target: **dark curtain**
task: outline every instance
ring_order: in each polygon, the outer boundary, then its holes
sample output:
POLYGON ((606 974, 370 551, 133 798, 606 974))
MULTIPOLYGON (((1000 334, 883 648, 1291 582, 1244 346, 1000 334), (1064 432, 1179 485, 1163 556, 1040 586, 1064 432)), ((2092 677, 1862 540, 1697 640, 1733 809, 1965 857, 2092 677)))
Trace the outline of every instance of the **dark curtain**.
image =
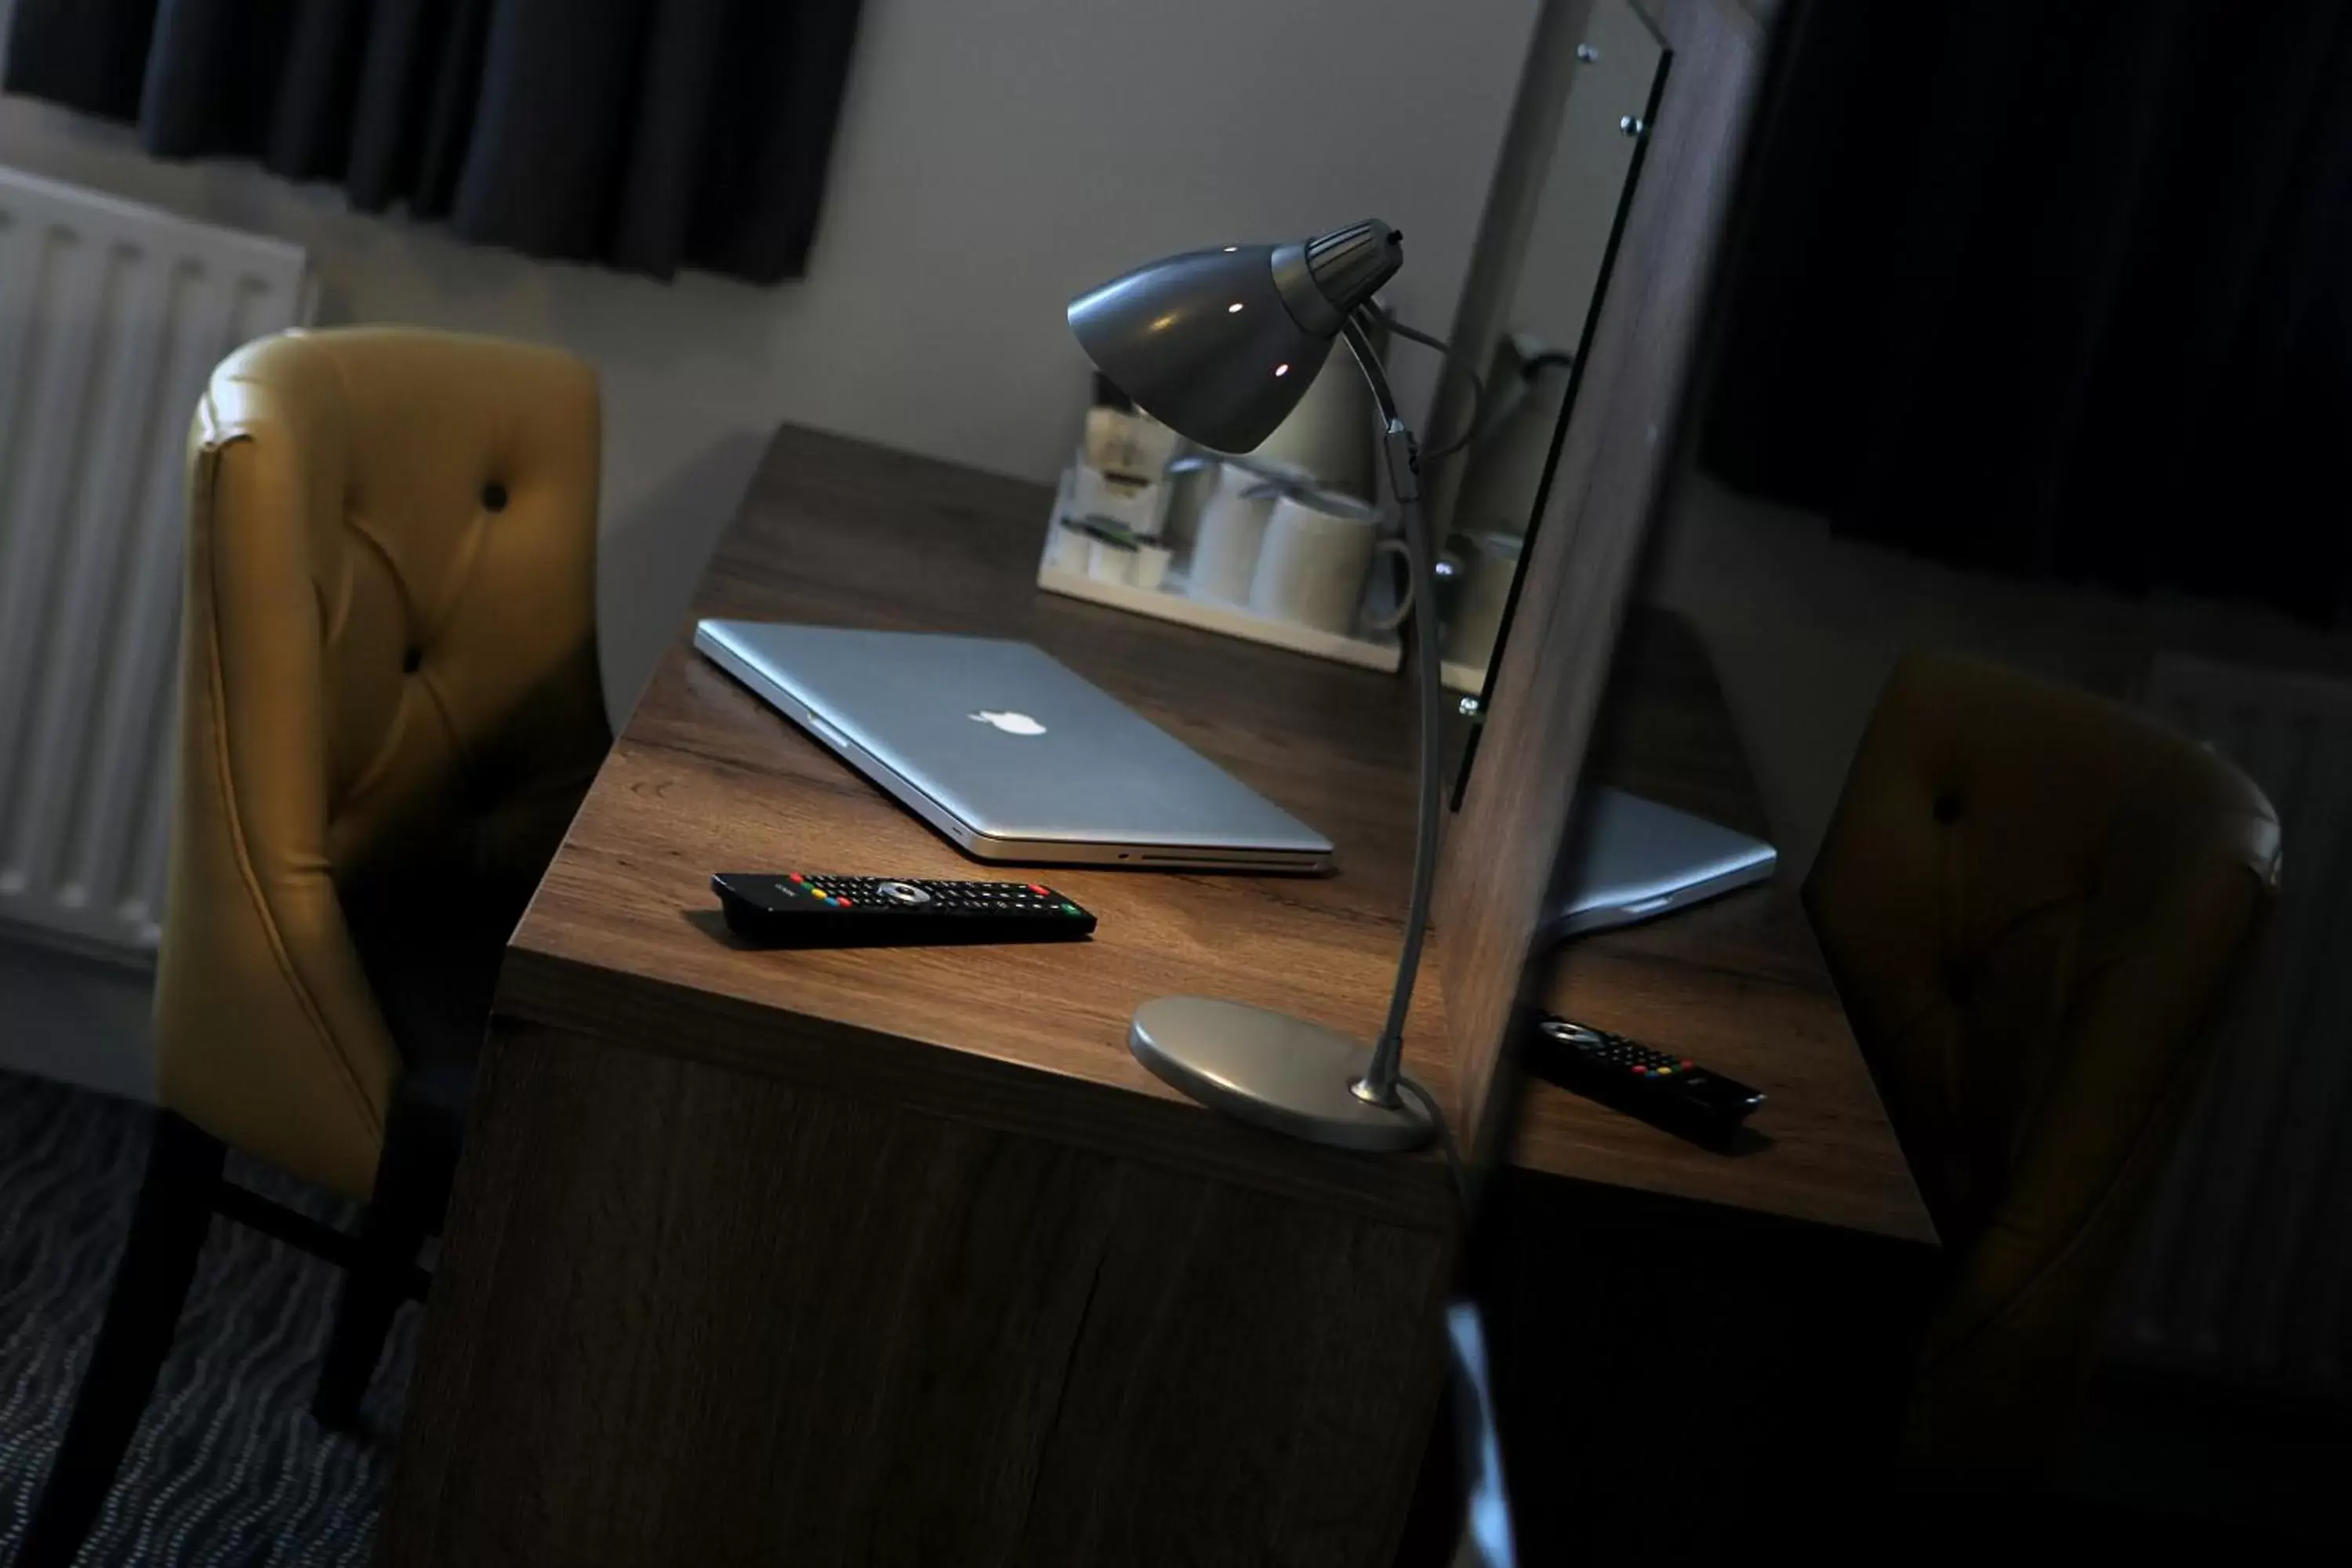
POLYGON ((2315 621, 2339 620, 2352 598, 2352 522, 2345 453, 2352 447, 2352 7, 2335 0, 1797 0, 1790 89, 1761 145, 1754 231, 1730 266, 1735 292, 1702 438, 1706 464, 1734 484, 1825 513, 1841 531, 1964 564, 2142 592, 2155 586, 2263 601, 2315 621))
POLYGON ((17 0, 1 88, 137 125, 145 150, 159 157, 249 156, 287 178, 341 183, 355 208, 374 213, 400 204, 471 240, 667 278, 688 266, 770 283, 804 271, 854 37, 859 0, 17 0))

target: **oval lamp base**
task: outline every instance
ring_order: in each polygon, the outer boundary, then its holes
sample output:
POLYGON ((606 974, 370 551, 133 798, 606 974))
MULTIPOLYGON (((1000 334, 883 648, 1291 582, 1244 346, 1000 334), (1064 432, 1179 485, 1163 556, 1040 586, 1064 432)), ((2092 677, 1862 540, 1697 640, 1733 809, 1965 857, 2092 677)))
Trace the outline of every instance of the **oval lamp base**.
POLYGON ((1363 1077, 1371 1054, 1369 1047, 1339 1031, 1253 1005, 1178 995, 1146 1002, 1133 1016, 1129 1041, 1134 1055, 1156 1076, 1192 1099, 1245 1121, 1309 1142, 1364 1152, 1399 1152, 1420 1147, 1434 1131, 1419 1106, 1407 1099, 1385 1107, 1358 1097, 1350 1087, 1363 1077))

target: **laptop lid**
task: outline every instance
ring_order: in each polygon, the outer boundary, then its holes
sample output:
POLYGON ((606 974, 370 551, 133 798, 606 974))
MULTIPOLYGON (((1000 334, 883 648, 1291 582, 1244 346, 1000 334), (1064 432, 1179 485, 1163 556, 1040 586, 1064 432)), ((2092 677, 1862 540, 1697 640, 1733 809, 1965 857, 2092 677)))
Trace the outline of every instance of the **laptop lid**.
POLYGON ((983 858, 1220 868, 1324 869, 1331 856, 1331 842, 1034 647, 1007 640, 745 621, 705 620, 697 626, 696 647, 972 854, 983 858))
POLYGON ((1666 805, 1608 786, 1596 786, 1583 799, 1566 851, 1565 893, 1538 934, 1546 941, 1634 923, 1769 879, 1777 864, 1777 851, 1767 843, 1666 805))

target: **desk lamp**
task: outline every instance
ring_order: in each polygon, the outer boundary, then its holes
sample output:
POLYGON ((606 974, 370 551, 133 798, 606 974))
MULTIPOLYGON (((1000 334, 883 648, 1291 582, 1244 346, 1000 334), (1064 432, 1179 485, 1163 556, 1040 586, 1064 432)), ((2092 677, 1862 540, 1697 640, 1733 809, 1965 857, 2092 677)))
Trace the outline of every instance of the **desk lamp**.
POLYGON ((1375 395, 1391 489, 1401 513, 1412 589, 1419 752, 1417 843, 1402 950, 1383 1031, 1369 1050, 1351 1036, 1267 1008, 1202 997, 1168 996, 1146 1002, 1133 1016, 1129 1046, 1148 1069, 1196 1100, 1259 1125, 1313 1142, 1365 1151, 1409 1150, 1433 1136, 1440 1112, 1428 1092, 1401 1075, 1402 1036, 1428 920, 1436 858, 1441 682, 1434 617, 1433 555, 1419 501, 1416 439, 1402 419, 1361 317, 1376 289, 1402 267, 1401 235, 1382 222, 1368 219, 1297 244, 1229 246, 1177 255, 1134 270, 1074 300, 1066 311, 1071 329, 1097 368, 1143 410, 1197 444, 1230 455, 1257 447, 1293 409, 1323 365, 1334 338, 1344 338, 1375 395))

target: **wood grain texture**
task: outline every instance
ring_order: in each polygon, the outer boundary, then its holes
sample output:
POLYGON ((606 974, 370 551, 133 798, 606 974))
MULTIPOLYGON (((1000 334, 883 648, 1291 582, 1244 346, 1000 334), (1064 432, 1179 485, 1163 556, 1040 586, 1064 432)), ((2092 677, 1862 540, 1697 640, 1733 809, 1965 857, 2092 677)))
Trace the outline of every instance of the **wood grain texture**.
MULTIPOLYGON (((1310 1148, 1237 1126, 1168 1091, 1134 1062, 1124 1037, 1132 1007, 1153 994, 1190 991, 1283 1006, 1369 1037, 1376 1027, 1401 931, 1411 832, 1410 718, 1397 680, 1041 594, 1026 582, 1048 500, 1041 489, 788 426, 781 430, 704 583, 694 612, 1027 637, 1336 838, 1340 873, 1321 879, 1055 868, 1045 874, 1102 918, 1089 944, 977 949, 761 952, 733 945, 719 924, 707 874, 723 867, 990 875, 687 646, 667 655, 518 931, 500 984, 504 1014, 1238 1181, 1419 1226, 1447 1225, 1452 1196, 1435 1156, 1383 1161, 1310 1148)), ((1868 1088, 1817 958, 1779 901, 1762 939, 1726 952, 1726 916, 1707 910, 1610 942, 1688 952, 1696 981, 1691 1048, 1726 1039, 1723 1066, 1787 1088, 1788 1116, 1815 1077, 1868 1088), (1750 1012, 1714 974, 1726 963, 1786 975, 1815 1009, 1794 1033, 1750 1012), (1779 1060, 1784 1047, 1820 1054, 1820 1063, 1779 1060)), ((1615 781, 1738 826, 1755 826, 1755 794, 1706 654, 1671 616, 1636 613, 1621 650, 1622 690, 1600 732, 1595 766, 1615 781)), ((1868 1160, 1820 1165, 1807 1181, 1757 1179, 1775 1166, 1813 1163, 1800 1140, 1730 1176, 1719 1157, 1592 1121, 1608 1113, 1537 1095, 1521 1155, 1535 1166, 1811 1216, 1875 1224, 1900 1159, 1881 1122, 1868 1160)), ((1449 971, 1418 992, 1407 1067, 1443 1094, 1449 971)), ((1596 999, 1586 1011, 1658 1023, 1596 999)))
MULTIPOLYGON (((1098 935, 1087 944, 949 949, 755 952, 726 940, 707 880, 718 869, 800 869, 945 878, 1013 874, 978 865, 688 647, 683 636, 659 668, 516 934, 502 981, 500 1011, 585 1028, 625 1016, 646 1046, 799 1074, 882 1096, 946 1092, 984 1079, 1015 1110, 1057 1115, 1072 1139, 1137 1128, 1177 1160, 1195 1142, 1212 1164, 1243 1151, 1272 1179, 1332 1173, 1435 1216, 1448 1201, 1446 1177, 1434 1155, 1390 1162, 1339 1155, 1242 1131, 1166 1089, 1132 1058, 1125 1036, 1134 1007, 1157 994, 1193 993, 1275 1005, 1370 1039, 1381 1020, 1402 924, 1412 822, 1409 704, 1399 680, 1039 593, 1032 580, 1051 499, 1044 489, 791 427, 780 431, 701 587, 692 613, 1017 637, 1038 645, 1334 839, 1340 869, 1327 879, 1054 868, 1043 875, 1100 917, 1098 935)), ((1442 987, 1423 986, 1410 1026, 1407 1070, 1447 1091, 1442 987)))
POLYGON ((398 1477, 378 1560, 382 1564, 1217 1562, 1352 1564, 1385 1560, 1401 1525, 1438 1385, 1433 1317, 1449 1269, 1449 1238, 1062 1145, 534 1025, 502 1021, 494 1030, 398 1477))
POLYGON ((1458 1113, 1475 1148, 1491 1151, 1507 1134, 1507 1098, 1493 1096, 1497 1057, 1527 994, 1529 941, 1552 897, 1560 846, 1631 581, 1654 510, 1681 452, 1680 407, 1706 307, 1709 275, 1730 208, 1749 104, 1760 72, 1763 36, 1756 18, 1731 0, 1693 0, 1644 13, 1666 47, 1663 84, 1538 525, 1529 543, 1508 635, 1501 649, 1479 753, 1449 844, 1433 922, 1454 1034, 1458 1113))

